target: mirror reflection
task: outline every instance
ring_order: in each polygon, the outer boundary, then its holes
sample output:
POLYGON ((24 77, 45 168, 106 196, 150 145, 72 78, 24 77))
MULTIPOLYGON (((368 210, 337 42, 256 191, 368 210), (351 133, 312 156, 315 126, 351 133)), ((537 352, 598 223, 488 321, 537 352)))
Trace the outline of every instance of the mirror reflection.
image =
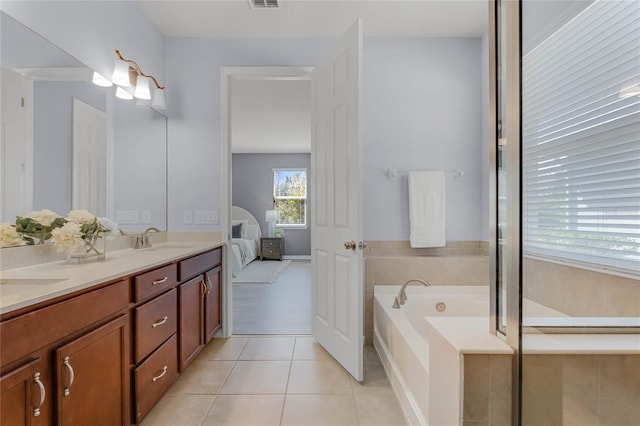
POLYGON ((14 223, 16 216, 23 216, 34 210, 49 209, 64 217, 71 209, 85 209, 100 217, 108 217, 117 222, 122 230, 140 230, 151 226, 166 230, 166 117, 147 106, 136 106, 135 102, 115 99, 112 88, 99 87, 91 83, 93 71, 77 60, 4 13, 0 13, 1 44, 2 120, 0 195, 0 223, 14 223))

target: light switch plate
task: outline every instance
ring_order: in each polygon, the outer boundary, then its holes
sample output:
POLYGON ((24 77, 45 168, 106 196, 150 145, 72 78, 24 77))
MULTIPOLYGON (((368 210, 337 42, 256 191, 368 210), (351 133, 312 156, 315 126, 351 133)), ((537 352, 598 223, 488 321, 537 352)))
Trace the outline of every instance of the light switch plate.
POLYGON ((184 210, 183 213, 183 223, 186 224, 193 224, 193 211, 191 210, 184 210))
POLYGON ((149 210, 142 210, 141 213, 141 223, 144 224, 151 224, 151 211, 149 210))
POLYGON ((195 224, 203 224, 207 225, 212 224, 218 224, 218 212, 214 210, 195 210, 195 224))

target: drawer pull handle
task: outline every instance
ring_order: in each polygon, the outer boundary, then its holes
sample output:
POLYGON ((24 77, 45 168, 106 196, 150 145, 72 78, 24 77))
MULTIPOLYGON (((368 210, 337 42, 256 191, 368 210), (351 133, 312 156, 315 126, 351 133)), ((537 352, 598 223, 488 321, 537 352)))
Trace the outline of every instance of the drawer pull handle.
POLYGON ((152 285, 155 285, 163 283, 167 281, 168 279, 168 278, 166 275, 165 277, 161 279, 155 280, 152 283, 152 285))
POLYGON ((161 371, 159 375, 155 376, 152 378, 152 382, 155 382, 161 378, 167 373, 168 367, 169 366, 164 366, 161 371))
POLYGON ((168 316, 165 316, 164 318, 152 324, 152 327, 155 328, 162 325, 166 323, 168 319, 168 316))
POLYGON ((33 409, 33 416, 36 417, 40 416, 40 410, 45 400, 45 397, 46 393, 44 385, 40 379, 40 372, 36 372, 33 377, 33 381, 37 384, 39 389, 40 395, 39 403, 33 409))
POLYGON ((68 386, 65 387, 63 393, 64 397, 69 396, 70 392, 70 388, 74 382, 74 378, 75 376, 73 367, 71 366, 69 357, 68 356, 63 359, 63 365, 67 368, 69 375, 69 382, 68 386))

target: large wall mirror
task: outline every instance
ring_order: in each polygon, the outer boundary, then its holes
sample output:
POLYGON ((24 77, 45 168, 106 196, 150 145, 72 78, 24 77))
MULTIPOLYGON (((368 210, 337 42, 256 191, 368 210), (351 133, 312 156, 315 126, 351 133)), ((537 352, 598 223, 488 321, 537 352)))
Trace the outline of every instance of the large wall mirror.
POLYGON ((92 70, 2 11, 0 17, 1 44, 2 109, 0 165, 0 222, 13 223, 17 215, 24 215, 33 210, 50 209, 64 217, 72 209, 81 208, 116 221, 124 231, 138 231, 152 226, 162 230, 167 230, 167 121, 165 116, 147 106, 114 98, 114 87, 104 88, 92 84, 92 70))

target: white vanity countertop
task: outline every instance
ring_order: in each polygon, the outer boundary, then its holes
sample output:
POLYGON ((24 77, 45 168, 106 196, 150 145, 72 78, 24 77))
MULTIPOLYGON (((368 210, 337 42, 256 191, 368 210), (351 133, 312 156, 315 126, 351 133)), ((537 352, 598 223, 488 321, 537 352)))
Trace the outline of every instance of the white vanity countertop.
POLYGON ((0 314, 4 314, 18 309, 91 287, 95 285, 168 263, 178 259, 191 256, 223 245, 221 241, 171 241, 162 243, 154 243, 151 248, 136 250, 128 249, 107 252, 105 260, 91 260, 86 263, 76 264, 59 261, 21 268, 0 271, 0 314))

